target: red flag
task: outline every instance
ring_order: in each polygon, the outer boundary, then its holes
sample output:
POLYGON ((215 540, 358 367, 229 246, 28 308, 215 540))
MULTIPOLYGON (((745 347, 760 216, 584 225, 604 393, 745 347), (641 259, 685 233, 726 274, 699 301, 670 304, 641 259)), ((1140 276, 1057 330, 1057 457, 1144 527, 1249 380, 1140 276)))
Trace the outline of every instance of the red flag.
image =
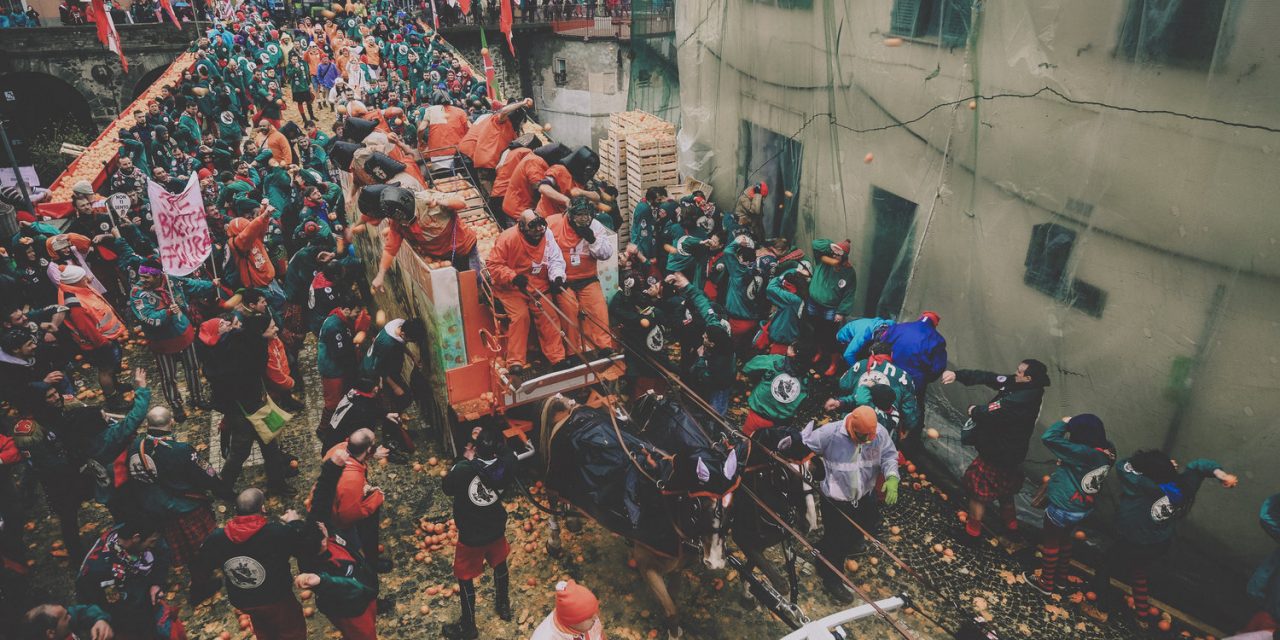
POLYGON ((495 68, 489 51, 486 46, 481 53, 483 66, 486 79, 487 97, 491 100, 495 99, 496 95, 495 90, 495 68))
POLYGON ((168 16, 180 31, 182 28, 181 24, 176 15, 172 7, 171 0, 160 0, 160 4, 168 16))
POLYGON ((501 0, 500 9, 500 18, 499 22, 500 30, 506 37, 513 57, 515 53, 512 37, 513 19, 513 12, 511 0, 501 0))
POLYGON ((463 14, 469 15, 471 12, 471 0, 456 0, 457 5, 461 8, 463 14))
POLYGON ((97 31, 98 39, 109 50, 118 55, 124 72, 128 72, 128 64, 120 43, 118 33, 113 22, 110 12, 105 9, 103 0, 92 0, 91 7, 97 31))

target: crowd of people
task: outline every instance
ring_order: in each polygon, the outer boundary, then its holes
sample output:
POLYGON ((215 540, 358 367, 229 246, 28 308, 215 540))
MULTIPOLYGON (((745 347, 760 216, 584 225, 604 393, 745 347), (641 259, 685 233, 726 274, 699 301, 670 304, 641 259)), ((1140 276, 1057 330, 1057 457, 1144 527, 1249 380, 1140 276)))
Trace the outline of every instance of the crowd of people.
MULTIPOLYGON (((1014 504, 1051 369, 1030 356, 1003 373, 950 368, 940 315, 927 310, 915 318, 859 317, 850 240, 815 239, 806 250, 764 234, 766 183, 750 184, 723 211, 702 191, 675 198, 656 186, 624 217, 616 188, 595 179, 595 154, 543 140, 527 123, 532 100, 498 101, 491 86, 419 18, 363 6, 349 14, 281 21, 248 5, 213 26, 193 45, 193 64, 120 130, 119 153, 105 182, 75 184, 71 217, 60 227, 23 209, 0 274, 0 398, 15 412, 0 434, 1 615, 29 638, 186 637, 182 617, 163 589, 175 567, 186 567, 193 606, 223 589, 260 638, 304 638, 307 627, 294 588, 314 591, 318 607, 345 639, 375 638, 377 617, 393 610, 378 577, 395 568, 379 543, 385 496, 367 474, 379 460, 405 463, 417 448, 403 418, 414 396, 412 343, 430 349, 422 320, 397 318, 376 326, 369 312, 372 293, 385 288, 404 244, 420 256, 484 275, 505 318, 504 373, 514 379, 624 351, 626 392, 633 398, 686 380, 723 417, 736 393, 747 390, 744 435, 825 415, 839 417, 803 429, 802 438, 826 469, 819 486, 823 533, 816 547, 834 564, 817 568, 825 590, 839 604, 855 598, 834 568, 868 549, 855 526, 877 533, 882 510, 896 508, 906 459, 923 452, 926 391, 932 383, 990 387, 992 398, 969 408, 961 439, 978 453, 962 479, 969 505, 953 534, 962 545, 978 545, 993 529, 1019 530, 1014 504), (148 184, 178 193, 197 181, 215 252, 192 276, 169 276, 160 257, 148 184), (19 475, 40 483, 74 573, 75 605, 34 601, 23 527, 32 506, 19 475), (433 189, 429 171, 442 168, 473 173, 503 231, 483 256, 473 229, 458 218, 464 199, 433 189), (301 460, 281 444, 281 424, 306 403, 304 369, 314 366, 320 380, 319 460, 301 460), (218 411, 221 469, 176 434, 192 412, 218 411), (292 496, 301 465, 321 467, 305 512, 267 513, 267 495, 292 496), (79 515, 88 500, 106 506, 114 523, 84 543, 79 515), (354 248, 359 233, 381 233, 385 241, 372 279, 354 248), (264 486, 243 486, 242 469, 255 445, 263 452, 264 486), (122 381, 126 358, 154 360, 160 393, 153 394, 143 367, 122 381), (617 293, 606 297, 601 263, 617 258, 617 293), (219 526, 216 503, 226 503, 235 514, 219 526), (350 173, 358 190, 343 191, 340 173, 350 173), (314 362, 303 355, 309 336, 316 345, 314 362), (129 205, 117 211, 109 201, 122 193, 129 205), (361 219, 347 220, 349 197, 361 219), (321 131, 326 110, 336 123, 321 131)), ((1049 595, 1062 589, 1071 573, 1071 541, 1109 478, 1120 485, 1115 543, 1092 579, 1101 607, 1129 611, 1139 627, 1156 623, 1148 606, 1147 569, 1162 558, 1206 479, 1233 488, 1238 479, 1212 459, 1179 463, 1157 449, 1117 452, 1100 417, 1083 412, 1054 422, 1040 438, 1060 463, 1035 498, 1044 513, 1041 567, 1025 576, 1028 588, 1049 595), (1124 607, 1108 582, 1115 573, 1131 580, 1133 605, 1124 607)), ((460 619, 442 630, 450 638, 477 638, 475 579, 492 568, 495 615, 511 620, 504 497, 519 469, 498 428, 478 427, 440 488, 453 499, 460 619)), ((584 585, 561 583, 553 611, 532 635, 537 640, 604 637, 598 602, 584 585)), ((1279 560, 1272 559, 1250 587, 1275 616, 1279 560)), ((1262 522, 1275 534, 1275 499, 1264 506, 1262 522)))

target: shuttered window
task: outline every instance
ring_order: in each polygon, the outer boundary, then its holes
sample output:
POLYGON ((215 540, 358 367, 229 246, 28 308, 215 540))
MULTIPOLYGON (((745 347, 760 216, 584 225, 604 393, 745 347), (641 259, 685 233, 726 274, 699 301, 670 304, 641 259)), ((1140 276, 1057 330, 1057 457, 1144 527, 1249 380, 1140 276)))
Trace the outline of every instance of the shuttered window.
POLYGON ((894 0, 889 28, 890 34, 916 38, 927 38, 938 37, 940 45, 948 47, 963 47, 967 42, 971 20, 972 0, 894 0))
POLYGON ((943 5, 941 31, 941 45, 948 47, 964 47, 967 42, 971 20, 972 0, 941 0, 943 5))

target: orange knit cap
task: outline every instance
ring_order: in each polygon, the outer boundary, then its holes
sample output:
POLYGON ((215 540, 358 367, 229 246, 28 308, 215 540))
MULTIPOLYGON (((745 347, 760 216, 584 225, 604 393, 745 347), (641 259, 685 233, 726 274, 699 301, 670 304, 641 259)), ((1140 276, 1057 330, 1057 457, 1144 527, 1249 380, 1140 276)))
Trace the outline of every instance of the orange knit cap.
POLYGON ((567 582, 561 581, 556 586, 556 599, 555 612, 557 621, 564 626, 569 627, 589 620, 598 613, 599 605, 597 598, 590 590, 572 581, 567 582))
POLYGON ((868 438, 874 438, 877 432, 878 422, 874 409, 865 405, 857 407, 845 417, 844 426, 850 437, 856 441, 860 441, 859 435, 868 438))

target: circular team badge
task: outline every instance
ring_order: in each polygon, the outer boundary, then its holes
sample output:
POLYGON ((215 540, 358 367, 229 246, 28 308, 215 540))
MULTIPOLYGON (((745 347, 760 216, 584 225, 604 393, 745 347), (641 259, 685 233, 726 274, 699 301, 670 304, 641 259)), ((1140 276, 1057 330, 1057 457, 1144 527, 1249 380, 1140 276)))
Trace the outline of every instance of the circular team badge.
POLYGON ((280 48, 275 44, 273 43, 268 45, 267 49, 272 56, 278 55, 280 52, 280 48))
POLYGON ((746 296, 748 300, 756 300, 760 289, 763 284, 763 277, 755 276, 748 282, 746 290, 746 296))
POLYGON ((783 373, 775 377, 771 383, 770 388, 771 394, 776 401, 784 404, 788 404, 795 401, 799 396, 801 392, 801 386, 799 380, 790 374, 783 373))
POLYGON ((265 582, 266 572, 262 564, 252 557, 244 556, 237 556, 226 561, 223 566, 223 571, 226 577, 235 587, 246 590, 257 588, 265 582))
POLYGON ((662 351, 665 347, 665 337, 661 326, 654 326, 650 331, 646 337, 646 345, 651 351, 658 352, 662 351))
POLYGON ((234 114, 229 111, 224 111, 219 115, 219 120, 223 125, 229 126, 234 123, 234 114))
POLYGON ((1103 465, 1085 474, 1080 483, 1083 493, 1091 495, 1098 493, 1101 489, 1104 481, 1110 470, 1110 465, 1103 465))
POLYGON ((1168 496, 1164 496, 1152 504, 1150 512, 1151 519, 1155 522, 1163 522, 1172 518, 1175 512, 1174 506, 1168 496))
POLYGON ((467 494, 472 503, 480 507, 485 507, 494 504, 498 499, 498 494, 492 491, 481 481, 479 476, 473 478, 468 487, 467 494))
POLYGON ((140 452, 132 454, 129 458, 127 467, 130 478, 139 482, 147 484, 154 483, 157 478, 156 472, 157 467, 153 459, 145 453, 140 452))

